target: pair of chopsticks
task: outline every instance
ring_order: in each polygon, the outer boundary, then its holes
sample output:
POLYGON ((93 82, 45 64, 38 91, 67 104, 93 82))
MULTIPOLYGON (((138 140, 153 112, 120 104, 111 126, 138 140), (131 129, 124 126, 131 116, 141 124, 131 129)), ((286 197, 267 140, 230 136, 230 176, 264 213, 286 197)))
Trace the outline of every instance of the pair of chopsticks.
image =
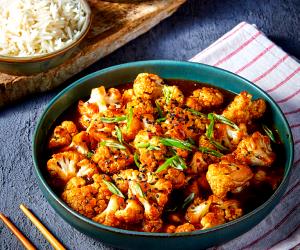
MULTIPOLYGON (((31 221, 43 235, 53 247, 56 250, 62 250, 66 248, 48 231, 48 230, 30 211, 29 209, 22 204, 21 203, 20 208, 22 211, 31 221)), ((32 250, 36 249, 32 243, 21 233, 18 229, 4 214, 0 213, 0 218, 4 223, 20 241, 26 249, 31 250, 32 250)))

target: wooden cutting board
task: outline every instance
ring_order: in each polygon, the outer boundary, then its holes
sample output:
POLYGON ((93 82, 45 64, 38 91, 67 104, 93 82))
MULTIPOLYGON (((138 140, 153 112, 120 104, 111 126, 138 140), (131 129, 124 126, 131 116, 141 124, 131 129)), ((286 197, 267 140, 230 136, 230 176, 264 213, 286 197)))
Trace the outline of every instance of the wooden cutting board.
POLYGON ((89 0, 90 5, 93 13, 93 22, 90 32, 80 45, 72 58, 61 65, 46 72, 30 76, 16 76, 0 73, 0 107, 5 105, 25 96, 38 92, 46 91, 54 88, 101 58, 109 54, 123 45, 147 31, 164 19, 176 11, 178 7, 187 0, 150 0, 146 1, 136 0, 124 0, 119 3, 115 3, 118 1, 111 1, 89 0))

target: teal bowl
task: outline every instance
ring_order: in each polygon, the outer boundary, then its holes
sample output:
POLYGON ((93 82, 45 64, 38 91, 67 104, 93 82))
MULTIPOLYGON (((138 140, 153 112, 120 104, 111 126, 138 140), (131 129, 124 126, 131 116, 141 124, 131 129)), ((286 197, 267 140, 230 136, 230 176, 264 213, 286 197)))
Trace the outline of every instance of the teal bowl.
POLYGON ((98 71, 82 78, 60 92, 50 103, 41 117, 36 128, 33 140, 33 151, 34 169, 42 192, 51 205, 62 218, 81 232, 112 246, 127 249, 203 249, 226 242, 248 231, 265 218, 278 203, 287 187, 293 160, 293 143, 291 131, 283 114, 275 102, 261 89, 245 79, 229 72, 217 68, 202 64, 186 62, 157 60, 136 62, 119 65, 98 71), (268 104, 268 118, 277 129, 283 144, 285 157, 284 162, 284 176, 282 182, 272 196, 263 204, 240 218, 225 224, 210 229, 184 233, 171 234, 167 233, 150 233, 131 231, 110 227, 96 223, 74 211, 65 204, 47 183, 44 173, 47 159, 45 154, 48 132, 58 117, 69 107, 80 99, 88 97, 92 88, 102 85, 110 87, 133 81, 137 74, 143 72, 151 72, 167 79, 181 79, 207 83, 213 86, 222 88, 234 93, 238 93, 244 90, 249 92, 256 98, 263 98, 268 104))

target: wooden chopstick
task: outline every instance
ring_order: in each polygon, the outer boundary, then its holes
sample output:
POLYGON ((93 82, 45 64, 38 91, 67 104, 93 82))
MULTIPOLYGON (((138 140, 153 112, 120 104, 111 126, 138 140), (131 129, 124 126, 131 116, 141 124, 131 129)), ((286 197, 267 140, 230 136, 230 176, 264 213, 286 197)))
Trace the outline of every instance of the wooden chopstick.
POLYGON ((62 250, 66 248, 51 234, 48 230, 33 214, 22 204, 21 203, 20 208, 23 212, 31 221, 43 235, 49 242, 53 247, 53 248, 57 250, 62 250))
POLYGON ((31 250, 35 250, 36 248, 32 244, 18 229, 4 214, 0 213, 0 218, 4 223, 12 232, 19 240, 23 245, 26 249, 31 250))

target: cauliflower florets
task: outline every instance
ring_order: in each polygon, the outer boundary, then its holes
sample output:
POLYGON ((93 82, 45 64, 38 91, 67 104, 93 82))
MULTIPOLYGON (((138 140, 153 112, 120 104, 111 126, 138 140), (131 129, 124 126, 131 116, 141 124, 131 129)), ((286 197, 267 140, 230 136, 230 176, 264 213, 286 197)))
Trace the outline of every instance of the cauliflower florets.
POLYGON ((194 141, 198 139, 199 135, 204 134, 206 129, 206 125, 209 124, 209 120, 203 117, 198 116, 193 114, 189 111, 185 109, 178 107, 174 107, 166 116, 166 121, 161 124, 166 136, 182 140, 185 140, 191 137, 194 141))
POLYGON ((127 223, 136 223, 140 222, 143 218, 144 213, 143 208, 140 203, 136 200, 128 199, 127 202, 127 204, 125 208, 121 210, 118 210, 115 214, 116 218, 121 221, 127 223))
POLYGON ((64 201, 73 209, 78 212, 90 218, 92 218, 101 212, 107 207, 108 201, 111 195, 111 193, 103 181, 103 179, 109 180, 109 177, 104 175, 99 175, 95 174, 93 177, 93 184, 88 184, 86 180, 80 177, 74 177, 67 182, 65 189, 61 196, 64 201))
POLYGON ((208 200, 206 201, 200 198, 196 198, 193 202, 188 208, 185 216, 186 220, 195 225, 200 224, 201 219, 209 212, 209 209, 211 204, 211 200, 208 200))
POLYGON ((105 210, 93 218, 93 220, 97 222, 105 225, 110 226, 116 227, 120 225, 120 220, 116 217, 116 213, 124 203, 124 199, 123 198, 116 195, 112 195, 107 206, 105 210))
POLYGON ((97 144, 97 142, 91 137, 90 137, 88 133, 84 131, 83 131, 73 136, 72 141, 73 142, 69 145, 67 149, 70 150, 75 150, 79 152, 79 153, 83 155, 87 155, 90 151, 90 149, 95 148, 97 144))
POLYGON ((128 142, 133 140, 138 133, 141 128, 142 130, 142 123, 139 118, 134 115, 133 115, 132 119, 129 125, 128 126, 128 122, 121 127, 121 129, 124 140, 128 142))
POLYGON ((164 146, 161 142, 160 144, 159 138, 151 133, 144 130, 141 130, 136 136, 134 142, 134 146, 139 154, 139 159, 143 168, 149 171, 153 172, 159 165, 159 163, 163 162, 165 158, 164 154, 165 155, 167 151, 166 146, 164 146))
POLYGON ((76 176, 81 177, 85 177, 90 179, 94 174, 98 174, 99 173, 98 169, 95 164, 91 162, 91 161, 87 159, 84 159, 77 163, 78 170, 76 176))
POLYGON ((142 97, 142 98, 155 100, 156 99, 162 95, 163 81, 160 77, 154 74, 144 73, 140 73, 136 78, 133 85, 133 91, 136 97, 142 97))
POLYGON ((234 122, 238 124, 243 123, 248 124, 246 123, 250 123, 252 119, 256 119, 262 117, 266 109, 266 104, 264 100, 260 99, 259 99, 252 101, 252 95, 248 93, 244 91, 237 95, 234 99, 227 107, 223 112, 223 116, 234 122))
POLYGON ((146 174, 141 172, 137 170, 129 169, 125 169, 127 170, 122 170, 116 174, 112 175, 114 176, 112 177, 117 186, 121 191, 121 192, 126 193, 128 192, 129 185, 129 181, 145 182, 147 181, 147 177, 146 174))
POLYGON ((77 133, 77 129, 75 124, 71 121, 65 121, 60 125, 55 127, 54 131, 49 141, 48 147, 51 149, 63 147, 68 146, 71 142, 73 136, 77 133))
POLYGON ((129 102, 128 102, 126 106, 127 112, 128 114, 129 109, 132 108, 133 112, 134 115, 139 118, 140 117, 145 114, 153 114, 154 112, 154 108, 150 100, 148 99, 143 98, 139 97, 135 97, 129 102))
MULTIPOLYGON (((97 163, 99 168, 105 173, 113 174, 118 172, 119 171, 124 169, 133 163, 133 156, 127 148, 125 149, 120 149, 113 146, 106 146, 99 144, 99 145, 92 157, 92 160, 96 163, 97 163)), ((106 142, 118 143, 112 140, 110 140, 106 142)))
POLYGON ((220 163, 213 164, 209 165, 208 170, 206 174, 207 180, 212 190, 213 194, 223 199, 229 191, 234 192, 240 192, 245 186, 249 184, 249 180, 254 176, 251 170, 248 166, 222 160, 220 163))
POLYGON ((105 123, 101 121, 101 118, 104 116, 101 114, 96 114, 91 117, 89 125, 86 130, 86 131, 89 135, 91 139, 98 141, 100 141, 105 140, 110 138, 115 128, 115 123, 105 123))
POLYGON ((244 139, 238 144, 237 148, 233 153, 233 154, 236 158, 236 159, 245 164, 249 164, 255 166, 271 166, 275 159, 275 155, 272 151, 271 145, 269 137, 265 136, 258 132, 256 132, 244 139))
POLYGON ((210 109, 214 107, 216 107, 222 104, 224 98, 222 93, 218 90, 214 88, 203 87, 200 89, 196 89, 198 90, 193 91, 193 95, 187 98, 186 105, 187 106, 195 110, 199 111, 205 109, 210 109))
POLYGON ((214 134, 214 139, 216 140, 222 144, 226 147, 232 150, 236 147, 241 140, 247 136, 248 136, 247 132, 247 128, 245 124, 241 123, 240 125, 239 123, 239 130, 236 129, 228 125, 224 124, 216 123, 214 129, 215 127, 214 134))
POLYGON ((65 152, 64 152, 52 155, 52 157, 47 163, 47 170, 51 177, 51 181, 53 182, 53 185, 58 186, 63 185, 73 177, 76 176, 77 170, 78 169, 77 164, 82 158, 82 156, 76 152, 74 151, 67 151, 65 152))
POLYGON ((162 97, 157 100, 159 105, 162 107, 165 112, 167 112, 169 111, 173 108, 177 106, 183 106, 184 102, 184 96, 180 89, 176 86, 174 85, 172 86, 164 85, 162 90, 163 92, 163 97, 162 97))
POLYGON ((177 169, 173 168, 168 168, 168 169, 157 174, 158 176, 163 178, 171 182, 173 190, 174 189, 179 189, 183 187, 186 183, 186 178, 185 174, 181 171, 177 169))
POLYGON ((194 227, 195 226, 189 223, 184 223, 186 224, 180 225, 178 226, 175 231, 176 233, 185 232, 191 232, 196 230, 196 228, 194 227))
POLYGON ((163 221, 160 219, 156 219, 158 220, 145 220, 143 221, 143 225, 142 230, 145 232, 160 232, 162 228, 163 224, 163 221))

